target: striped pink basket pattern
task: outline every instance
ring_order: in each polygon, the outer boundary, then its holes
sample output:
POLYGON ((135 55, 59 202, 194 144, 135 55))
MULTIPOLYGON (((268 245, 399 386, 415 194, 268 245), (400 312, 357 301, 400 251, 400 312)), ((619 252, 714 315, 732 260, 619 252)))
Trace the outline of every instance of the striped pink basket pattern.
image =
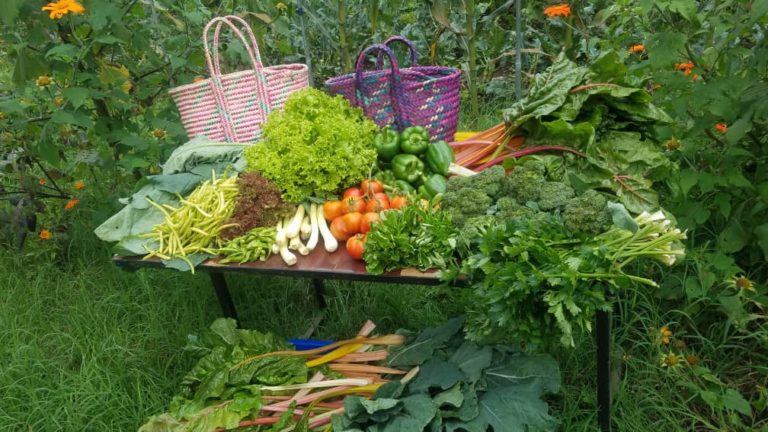
POLYGON ((392 36, 383 43, 369 46, 359 54, 355 73, 331 78, 325 82, 326 89, 332 94, 341 94, 355 106, 362 107, 368 117, 381 127, 389 125, 400 131, 409 126, 423 126, 427 128, 432 139, 452 141, 457 128, 459 114, 461 71, 455 68, 436 66, 419 66, 417 52, 412 42, 400 36, 392 36), (411 67, 400 68, 396 58, 389 45, 395 42, 404 43, 409 48, 411 67), (372 54, 377 56, 376 68, 372 70, 364 70, 365 59, 372 54), (390 62, 390 68, 382 68, 382 61, 385 56, 390 62))
POLYGON ((309 86, 309 72, 306 64, 292 64, 264 67, 253 31, 244 20, 236 16, 213 18, 206 26, 203 33, 205 53, 210 78, 195 83, 172 88, 169 92, 181 114, 182 123, 189 137, 203 135, 215 141, 245 143, 259 140, 261 136, 261 124, 265 122, 269 113, 282 108, 288 96, 295 91, 309 86), (219 56, 219 35, 224 25, 229 27, 245 46, 252 64, 252 69, 222 75, 219 56), (214 29, 212 45, 209 32, 214 29))

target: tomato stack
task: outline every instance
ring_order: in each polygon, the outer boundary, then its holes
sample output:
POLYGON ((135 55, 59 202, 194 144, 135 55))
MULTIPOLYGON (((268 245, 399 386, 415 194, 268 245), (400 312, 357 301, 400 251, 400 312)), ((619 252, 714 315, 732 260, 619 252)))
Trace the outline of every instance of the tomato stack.
POLYGON ((338 240, 346 243, 346 249, 351 256, 356 259, 362 259, 366 236, 374 223, 380 221, 382 212, 399 209, 407 203, 407 198, 403 196, 390 196, 385 193, 385 186, 378 180, 363 180, 359 187, 350 187, 344 192, 341 200, 325 202, 323 206, 323 215, 330 224, 330 230, 333 236, 338 240))

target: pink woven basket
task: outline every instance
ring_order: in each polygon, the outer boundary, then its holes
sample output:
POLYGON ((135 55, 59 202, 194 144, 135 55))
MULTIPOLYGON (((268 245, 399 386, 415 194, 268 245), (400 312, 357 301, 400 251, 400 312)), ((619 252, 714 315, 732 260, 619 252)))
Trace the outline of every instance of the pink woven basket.
POLYGON ((381 127, 391 125, 400 131, 409 126, 423 126, 427 128, 432 139, 452 141, 458 124, 461 71, 455 68, 435 66, 418 66, 416 50, 411 41, 399 36, 393 36, 383 43, 370 46, 359 54, 355 73, 332 78, 326 81, 325 87, 332 94, 341 94, 356 106, 362 107, 368 117, 381 127), (410 51, 411 67, 401 69, 394 54, 388 45, 394 42, 406 43, 410 51), (376 70, 363 71, 366 57, 372 54, 377 54, 376 70), (390 69, 381 69, 383 55, 389 59, 390 69))
POLYGON ((281 109, 289 95, 296 90, 308 87, 309 72, 306 64, 292 64, 264 67, 255 37, 247 22, 236 16, 213 18, 206 26, 203 33, 206 59, 210 78, 195 83, 172 88, 169 92, 181 114, 182 123, 189 137, 203 135, 215 141, 244 143, 260 140, 262 125, 271 111, 281 109), (219 36, 223 26, 229 27, 245 46, 252 64, 252 69, 222 75, 219 57, 219 36), (213 28, 213 39, 211 44, 210 32, 213 28))

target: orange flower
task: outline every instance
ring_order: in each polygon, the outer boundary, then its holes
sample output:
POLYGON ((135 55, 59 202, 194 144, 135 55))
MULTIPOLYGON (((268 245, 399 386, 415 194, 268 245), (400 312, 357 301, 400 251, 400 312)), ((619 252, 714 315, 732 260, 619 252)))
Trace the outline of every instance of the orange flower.
POLYGON ((194 76, 193 82, 196 83, 200 82, 205 80, 205 78, 201 76, 196 76, 195 78, 194 76))
POLYGON ((69 210, 72 209, 79 204, 79 199, 75 198, 73 198, 67 202, 65 206, 65 210, 69 210))
POLYGON ((670 341, 670 339, 673 335, 672 331, 666 326, 665 326, 660 329, 661 340, 660 338, 660 343, 664 345, 669 345, 670 341))
POLYGON ((51 238, 51 234, 49 230, 45 229, 44 229, 39 232, 39 238, 43 240, 48 240, 51 238))
POLYGON ((690 62, 685 62, 687 63, 677 63, 675 66, 675 70, 682 71, 686 76, 691 74, 693 69, 695 66, 694 64, 690 62))
POLYGON ((85 183, 81 180, 79 180, 74 183, 74 188, 78 190, 81 190, 85 188, 85 183))
POLYGON ((40 178, 38 183, 39 183, 40 186, 45 186, 47 184, 47 180, 44 178, 40 178))
POLYGON ((79 14, 85 12, 85 8, 75 0, 58 0, 55 2, 49 3, 40 10, 49 11, 49 19, 59 19, 68 14, 71 13, 79 14))
POLYGON ((696 366, 700 361, 699 357, 695 355, 691 354, 690 354, 686 356, 686 360, 688 364, 692 366, 696 366))
POLYGON ((718 123, 714 126, 717 131, 723 134, 724 134, 727 132, 728 128, 726 124, 724 123, 718 123))
POLYGON ((544 9, 544 14, 548 16, 549 18, 553 18, 558 16, 567 17, 571 14, 570 6, 566 3, 562 4, 551 6, 544 9))
POLYGON ((43 75, 37 78, 36 82, 37 86, 41 87, 45 87, 51 84, 52 80, 49 76, 43 75))
POLYGON ((696 80, 697 82, 700 77, 698 74, 694 74, 692 77, 692 79, 695 83, 696 80))
POLYGON ((646 49, 644 45, 642 44, 636 44, 629 47, 628 50, 631 53, 641 53, 645 51, 646 49))

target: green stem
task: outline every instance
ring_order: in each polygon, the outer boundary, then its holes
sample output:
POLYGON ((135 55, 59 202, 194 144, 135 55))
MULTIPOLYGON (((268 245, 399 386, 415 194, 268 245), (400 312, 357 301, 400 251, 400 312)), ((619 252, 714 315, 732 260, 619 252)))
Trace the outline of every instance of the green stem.
POLYGON ((470 112, 474 118, 479 115, 479 106, 477 82, 477 60, 475 38, 475 0, 465 0, 466 29, 465 41, 466 41, 468 56, 468 82, 470 97, 470 112))
POLYGON ((337 3, 338 8, 337 12, 337 16, 339 27, 339 36, 340 50, 343 72, 350 72, 352 69, 352 62, 349 54, 349 50, 347 38, 346 13, 344 0, 338 0, 337 3))
MULTIPOLYGON (((618 274, 604 273, 576 273, 576 277, 584 279, 599 279, 608 280, 625 278, 637 282, 654 287, 658 286, 655 282, 649 279, 622 273, 618 274)), ((546 274, 545 277, 550 278, 550 277, 557 278, 568 278, 572 275, 564 274, 546 274)))

